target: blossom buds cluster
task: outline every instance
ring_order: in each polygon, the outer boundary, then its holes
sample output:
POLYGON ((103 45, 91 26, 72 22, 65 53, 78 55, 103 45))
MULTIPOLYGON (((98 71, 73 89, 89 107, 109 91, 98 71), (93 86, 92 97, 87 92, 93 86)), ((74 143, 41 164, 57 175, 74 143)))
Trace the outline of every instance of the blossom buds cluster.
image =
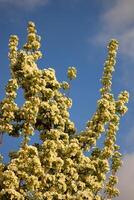
POLYGON ((23 47, 23 48, 32 53, 33 57, 35 61, 42 57, 42 54, 40 50, 39 52, 41 37, 35 33, 37 33, 35 26, 36 25, 32 22, 30 22, 29 21, 27 30, 28 32, 27 42, 23 47))
POLYGON ((118 100, 116 102, 116 108, 117 112, 121 115, 124 115, 127 111, 128 109, 126 105, 124 104, 127 103, 128 103, 129 97, 129 93, 126 91, 124 91, 120 93, 118 97, 118 100))
POLYGON ((11 64, 12 65, 16 64, 17 58, 17 48, 19 39, 18 38, 16 35, 12 35, 10 36, 9 45, 9 52, 8 56, 10 60, 11 64))
POLYGON ((77 74, 77 71, 75 67, 69 67, 68 70, 67 75, 70 80, 75 79, 77 74))
POLYGON ((103 94, 107 92, 110 92, 111 90, 112 81, 111 83, 112 77, 112 73, 114 70, 114 69, 116 62, 116 52, 118 48, 118 41, 114 39, 112 39, 109 43, 108 48, 107 46, 108 50, 108 56, 106 61, 104 65, 104 69, 103 76, 101 81, 103 85, 103 86, 100 91, 102 95, 103 94))
POLYGON ((7 132, 11 133, 13 130, 13 125, 10 123, 13 119, 14 121, 15 116, 14 113, 18 110, 18 106, 17 105, 14 101, 14 100, 16 97, 16 91, 18 88, 18 84, 16 79, 10 79, 8 82, 7 86, 6 87, 6 96, 4 100, 3 99, 0 105, 1 116, 0 123, 0 131, 3 132, 7 132))
POLYGON ((28 25, 28 30, 27 28, 28 34, 28 40, 26 45, 24 45, 24 48, 28 50, 33 50, 31 49, 35 50, 38 50, 40 47, 40 37, 36 35, 36 31, 37 32, 35 28, 35 24, 33 22, 29 22, 28 25))

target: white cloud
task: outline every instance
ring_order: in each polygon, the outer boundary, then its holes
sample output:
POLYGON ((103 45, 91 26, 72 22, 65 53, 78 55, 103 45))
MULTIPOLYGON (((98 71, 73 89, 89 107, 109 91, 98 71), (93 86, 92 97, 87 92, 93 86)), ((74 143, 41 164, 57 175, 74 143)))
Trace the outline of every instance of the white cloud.
POLYGON ((134 18, 134 14, 133 10, 134 2, 133 0, 117 0, 114 2, 116 2, 114 6, 109 10, 105 13, 104 12, 103 18, 104 22, 108 27, 112 29, 113 28, 117 28, 115 29, 121 30, 125 28, 133 22, 134 18))
POLYGON ((134 25, 133 27, 134 19, 134 14, 133 10, 134 6, 134 0, 116 0, 111 8, 106 9, 104 13, 100 16, 101 29, 98 35, 96 35, 94 39, 95 43, 99 42, 104 44, 104 43, 112 38, 115 38, 119 40, 120 44, 120 51, 126 55, 130 56, 132 58, 134 55, 134 25))
POLYGON ((123 161, 123 165, 118 173, 119 181, 118 187, 120 191, 120 195, 119 198, 116 199, 121 200, 134 200, 134 153, 132 154, 128 154, 124 157, 123 161))
MULTIPOLYGON (((37 7, 41 6, 45 6, 49 4, 54 1, 56 0, 0 0, 0 3, 1 7, 4 6, 8 7, 11 6, 19 8, 22 8, 29 11, 30 10, 32 10, 37 7)), ((73 6, 75 4, 73 3, 77 3, 82 0, 69 0, 66 2, 71 2, 71 4, 69 5, 73 6)), ((63 1, 63 3, 67 1, 65 0, 61 0, 62 3, 63 1)))
POLYGON ((0 3, 3 5, 10 5, 24 8, 29 9, 29 8, 32 9, 38 6, 43 6, 48 4, 50 0, 0 0, 0 3))

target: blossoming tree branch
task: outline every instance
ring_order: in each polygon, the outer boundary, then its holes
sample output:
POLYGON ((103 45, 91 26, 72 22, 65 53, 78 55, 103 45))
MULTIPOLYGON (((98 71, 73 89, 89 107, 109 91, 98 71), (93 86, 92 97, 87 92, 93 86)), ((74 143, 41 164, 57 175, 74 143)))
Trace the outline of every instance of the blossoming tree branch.
POLYGON ((40 42, 41 38, 37 34, 34 22, 29 22, 27 30, 28 31, 27 40, 22 49, 18 49, 18 37, 12 34, 9 41, 9 55, 11 74, 11 79, 7 82, 5 97, 0 103, 0 135, 8 134, 12 137, 22 137, 23 140, 18 151, 9 152, 10 161, 5 165, 1 155, 0 170, 0 199, 3 200, 84 200, 110 200, 119 195, 119 191, 116 187, 118 180, 116 173, 122 164, 121 159, 120 147, 116 143, 116 135, 121 117, 127 112, 126 102, 127 104, 129 97, 128 91, 121 92, 116 99, 111 92, 112 78, 112 74, 115 69, 116 59, 116 54, 118 47, 118 42, 113 38, 108 45, 108 54, 105 62, 103 75, 101 80, 102 86, 100 90, 100 98, 97 103, 97 108, 91 119, 87 123, 85 129, 79 133, 77 132, 74 124, 69 117, 69 109, 72 105, 72 100, 62 91, 70 89, 70 81, 76 78, 77 71, 75 67, 70 66, 67 72, 69 82, 59 82, 56 78, 54 69, 51 68, 40 70, 35 62, 43 56, 40 50, 40 42), (20 108, 15 102, 18 88, 23 88, 25 100, 24 104, 20 108), (29 145, 29 141, 35 130, 39 131, 41 144, 37 144, 29 145), (105 138, 103 147, 99 148, 96 143, 103 134, 105 138), (90 154, 87 158, 84 154, 85 151, 90 151, 90 154))

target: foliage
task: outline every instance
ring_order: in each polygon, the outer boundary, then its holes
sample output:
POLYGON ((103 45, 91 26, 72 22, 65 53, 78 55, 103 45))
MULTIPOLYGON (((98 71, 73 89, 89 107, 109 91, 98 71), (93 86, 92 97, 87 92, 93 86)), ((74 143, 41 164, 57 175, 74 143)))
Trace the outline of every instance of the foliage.
POLYGON ((118 190, 115 186, 118 181, 116 174, 121 165, 121 155, 119 152, 119 147, 116 143, 116 134, 121 116, 125 114, 127 110, 126 104, 128 101, 129 95, 127 91, 121 92, 116 100, 111 92, 112 78, 112 74, 115 69, 116 52, 118 48, 118 42, 113 38, 108 45, 108 56, 105 63, 103 75, 101 80, 102 86, 100 91, 101 96, 97 103, 97 109, 89 122, 88 120, 85 130, 77 133, 74 123, 70 120, 68 111, 72 104, 72 100, 61 91, 64 90, 70 90, 70 81, 76 77, 77 72, 75 67, 69 66, 67 74, 69 82, 60 82, 56 79, 55 70, 51 68, 40 70, 37 66, 36 61, 42 57, 40 50, 40 38, 37 34, 34 22, 29 22, 28 27, 28 32, 27 41, 22 49, 18 49, 18 37, 12 34, 9 41, 9 54, 11 73, 11 77, 6 87, 6 97, 0 103, 0 130, 1 134, 6 133, 13 137, 23 137, 23 141, 18 152, 9 152, 10 160, 9 164, 4 164, 1 157, 0 170, 0 199, 7 200, 7 199, 18 200, 56 200, 60 199, 75 200, 110 200, 119 194, 118 190), (24 90, 25 103, 20 107, 15 103, 16 93, 20 87, 24 90), (38 130, 40 134, 41 144, 37 144, 29 145, 28 143, 35 130, 38 130), (101 148, 97 147, 96 142, 103 133, 105 136, 104 146, 101 148), (92 153, 87 158, 84 153, 87 149, 92 153))

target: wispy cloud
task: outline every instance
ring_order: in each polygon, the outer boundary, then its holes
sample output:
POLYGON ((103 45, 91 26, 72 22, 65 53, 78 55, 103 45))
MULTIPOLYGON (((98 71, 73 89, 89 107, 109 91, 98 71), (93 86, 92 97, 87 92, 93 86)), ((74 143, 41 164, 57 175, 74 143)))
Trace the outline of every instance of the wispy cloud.
POLYGON ((105 13, 104 12, 103 18, 104 22, 107 26, 107 27, 112 29, 115 28, 119 30, 124 30, 128 25, 132 25, 130 24, 132 23, 134 19, 134 15, 133 11, 134 1, 132 0, 116 0, 115 3, 112 8, 105 13))
POLYGON ((32 9, 39 6, 44 6, 48 4, 50 0, 0 0, 1 5, 6 5, 11 6, 9 5, 16 6, 22 8, 28 9, 32 9))
POLYGON ((134 152, 133 154, 129 154, 124 157, 123 161, 123 165, 120 170, 118 174, 119 180, 118 189, 119 187, 120 193, 120 197, 116 199, 121 200, 134 200, 134 152))
POLYGON ((110 39, 111 38, 116 38, 119 40, 121 48, 120 49, 121 52, 131 57, 131 59, 134 55, 134 25, 134 14, 133 10, 134 6, 134 1, 132 0, 116 0, 114 4, 111 7, 111 8, 106 9, 104 13, 100 16, 101 29, 99 33, 95 36, 95 40, 93 41, 103 43, 110 39))

